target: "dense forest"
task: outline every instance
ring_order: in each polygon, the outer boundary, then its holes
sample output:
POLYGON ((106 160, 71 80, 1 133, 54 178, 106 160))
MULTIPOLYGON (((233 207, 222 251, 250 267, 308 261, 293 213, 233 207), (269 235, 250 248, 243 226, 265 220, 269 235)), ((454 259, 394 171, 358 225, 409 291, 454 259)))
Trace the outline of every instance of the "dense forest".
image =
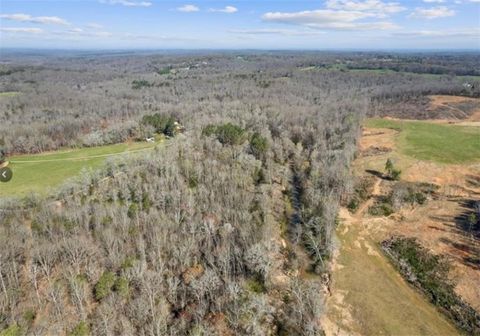
MULTIPOLYGON (((291 126, 302 127, 299 117, 291 116, 285 125, 282 121, 283 116, 312 110, 335 111, 339 100, 354 95, 360 106, 354 108, 370 114, 391 114, 393 103, 397 114, 421 113, 417 107, 424 105, 427 94, 454 94, 476 96, 480 94, 478 79, 451 75, 421 75, 399 72, 385 72, 347 70, 353 62, 363 62, 373 69, 380 60, 386 61, 388 55, 291 53, 186 55, 108 55, 51 56, 19 55, 11 56, 7 53, 0 67, 0 92, 22 92, 13 98, 0 100, 0 132, 4 145, 10 153, 35 153, 67 146, 90 146, 119 142, 131 138, 142 138, 151 131, 137 123, 146 114, 161 113, 171 115, 180 120, 190 129, 215 121, 230 119, 242 125, 258 122, 254 115, 269 119, 269 128, 275 132, 286 130, 292 131, 291 126), (338 68, 338 64, 350 65, 338 68)), ((459 55, 419 57, 425 64, 422 71, 427 72, 431 63, 465 71, 478 68, 478 58, 467 54, 462 59, 459 55)), ((395 61, 407 66, 413 57, 397 55, 395 61)))
POLYGON ((170 136, 168 142, 152 151, 123 160, 110 160, 102 170, 82 173, 76 180, 67 182, 55 195, 0 200, 0 328, 18 334, 47 335, 322 335, 319 319, 328 287, 329 260, 333 249, 333 235, 340 201, 353 187, 349 168, 356 151, 361 119, 366 115, 392 115, 403 117, 429 118, 433 112, 423 109, 430 94, 480 95, 480 84, 474 70, 480 67, 478 55, 406 55, 331 53, 224 53, 201 54, 52 54, 4 54, 0 67, 0 91, 9 95, 0 99, 0 141, 7 154, 36 153, 68 147, 97 146, 133 140, 142 141, 156 132, 170 136), (175 132, 174 122, 182 124, 186 131, 175 132), (383 73, 355 69, 391 69, 383 73))

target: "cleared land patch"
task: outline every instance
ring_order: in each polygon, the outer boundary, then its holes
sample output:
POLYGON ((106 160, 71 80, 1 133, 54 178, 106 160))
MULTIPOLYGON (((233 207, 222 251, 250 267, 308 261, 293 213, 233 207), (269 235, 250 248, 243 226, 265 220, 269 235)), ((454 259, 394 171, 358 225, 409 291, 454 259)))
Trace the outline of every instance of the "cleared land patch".
POLYGON ((352 216, 344 209, 340 213, 341 223, 337 230, 337 233, 341 246, 333 272, 333 281, 332 296, 328 302, 327 318, 336 325, 327 329, 327 335, 454 335, 460 334, 421 294, 407 284, 385 257, 379 249, 377 239, 378 235, 377 231, 384 223, 380 220, 373 221, 372 218, 362 218, 362 208, 356 216, 352 216))
POLYGON ((0 98, 3 97, 12 97, 16 96, 20 94, 20 92, 12 91, 8 91, 10 92, 0 92, 0 98))
MULTIPOLYGON (((475 200, 479 200, 480 190, 477 182, 480 177, 480 167, 479 163, 446 164, 433 161, 421 161, 403 153, 399 144, 402 128, 391 129, 365 128, 360 143, 362 153, 373 147, 383 146, 392 150, 386 153, 381 152, 371 156, 359 156, 354 165, 356 174, 372 176, 370 172, 383 172, 387 158, 392 158, 397 166, 402 169, 402 182, 381 181, 379 190, 372 194, 382 196, 389 194, 395 183, 433 183, 439 186, 435 197, 420 205, 407 205, 396 213, 388 217, 365 217, 360 221, 369 235, 364 239, 371 240, 370 244, 376 248, 382 239, 387 239, 394 235, 398 235, 417 238, 420 243, 434 254, 447 256, 452 265, 450 276, 456 284, 454 291, 475 309, 480 310, 480 287, 478 237, 465 226, 465 218, 473 211, 468 206, 475 200)), ((340 238, 357 227, 353 225, 340 230, 340 238)), ((360 210, 365 208, 368 202, 360 205, 360 210)), ((385 120, 385 124, 392 125, 392 120, 385 120)), ((348 299, 346 303, 353 304, 348 299)), ((355 281, 350 278, 346 280, 355 281)))
POLYGON ((369 128, 383 128, 394 129, 400 131, 397 137, 397 145, 400 152, 417 159, 453 164, 458 163, 470 163, 480 161, 480 127, 472 127, 452 125, 445 125, 416 121, 405 121, 386 119, 368 119, 365 124, 369 128))
POLYGON ((67 179, 77 175, 84 169, 93 169, 101 167, 108 157, 117 157, 123 154, 130 154, 149 150, 155 147, 155 143, 137 142, 94 147, 75 149, 32 155, 22 155, 9 157, 10 167, 14 173, 14 177, 9 183, 0 183, 0 197, 17 196, 23 196, 31 192, 38 193, 45 193, 51 188, 57 187, 67 179))
POLYGON ((480 110, 480 99, 460 96, 438 95, 432 95, 428 97, 430 98, 430 103, 432 108, 443 108, 443 107, 447 108, 461 110, 459 111, 465 113, 468 112, 472 112, 472 114, 477 114, 480 110))
MULTIPOLYGON (((374 177, 377 182, 369 200, 360 203, 354 215, 344 208, 340 213, 340 224, 337 231, 340 246, 333 265, 331 296, 328 300, 327 325, 327 335, 385 334, 396 335, 452 335, 461 334, 443 314, 427 301, 426 297, 404 280, 378 247, 381 241, 395 235, 417 238, 422 245, 434 254, 447 256, 452 266, 449 274, 456 284, 455 292, 478 311, 480 302, 478 256, 478 239, 465 231, 460 216, 466 212, 465 201, 479 198, 479 187, 476 182, 480 176, 480 166, 477 162, 466 163, 452 152, 451 146, 461 152, 465 150, 455 137, 460 133, 478 135, 479 128, 432 123, 373 119, 365 123, 373 128, 365 128, 359 145, 362 153, 373 153, 359 156, 354 164, 355 173, 361 176, 374 177), (389 217, 369 215, 366 210, 378 199, 389 194, 394 183, 435 183, 440 187, 435 197, 420 205, 407 205, 389 217), (404 149, 406 145, 412 146, 417 144, 405 136, 407 132, 431 132, 446 129, 438 136, 445 137, 443 144, 450 159, 455 158, 457 164, 448 164, 434 156, 440 149, 428 143, 419 146, 427 146, 429 160, 420 160, 404 149), (396 166, 402 169, 402 182, 388 181, 376 176, 370 172, 383 173, 387 158, 392 158, 396 166), (373 152, 371 148, 384 148, 389 150, 373 152), (420 124, 420 129, 411 125, 420 124)), ((429 138, 434 139, 436 134, 428 134, 429 138)))

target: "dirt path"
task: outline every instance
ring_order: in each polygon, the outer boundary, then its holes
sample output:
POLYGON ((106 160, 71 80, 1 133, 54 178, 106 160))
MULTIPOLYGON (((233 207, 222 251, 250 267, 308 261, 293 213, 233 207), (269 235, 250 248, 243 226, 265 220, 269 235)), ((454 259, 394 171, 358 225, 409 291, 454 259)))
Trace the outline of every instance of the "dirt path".
MULTIPOLYGON (((145 148, 134 150, 121 152, 108 154, 89 155, 89 156, 69 158, 53 159, 31 160, 12 160, 8 162, 16 164, 29 163, 35 163, 52 162, 75 161, 89 160, 97 158, 103 158, 119 156, 123 155, 127 155, 141 152, 150 151, 154 149, 154 147, 145 148)), ((171 144, 166 144, 167 147, 171 144)))
MULTIPOLYGON (((381 179, 377 178, 376 177, 375 184, 374 182, 371 198, 370 198, 365 202, 361 205, 355 214, 355 218, 353 218, 360 222, 362 218, 366 212, 366 210, 372 205, 375 196, 379 196, 380 194, 380 189, 381 179)), ((350 221, 354 220, 351 217, 349 212, 347 211, 343 216, 350 217, 349 219, 350 221)), ((345 208, 344 211, 342 212, 345 212, 345 208)), ((343 219, 346 220, 348 219, 343 219)))
MULTIPOLYGON (((341 223, 337 230, 337 234, 339 246, 338 252, 334 259, 332 274, 332 295, 327 301, 327 314, 322 322, 326 332, 327 336, 344 335, 459 335, 458 331, 431 305, 427 302, 423 296, 406 283, 381 252, 376 238, 384 225, 390 219, 380 218, 369 218, 366 214, 368 208, 373 201, 372 197, 352 216, 344 207, 340 212, 341 223)), ((374 186, 373 196, 380 195, 382 179, 377 179, 374 186)))

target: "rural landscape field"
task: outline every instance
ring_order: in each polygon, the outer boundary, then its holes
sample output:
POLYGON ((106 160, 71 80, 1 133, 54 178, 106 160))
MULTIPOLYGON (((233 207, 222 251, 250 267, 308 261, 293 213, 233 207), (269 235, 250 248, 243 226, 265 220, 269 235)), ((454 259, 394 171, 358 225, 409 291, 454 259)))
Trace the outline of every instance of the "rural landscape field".
POLYGON ((438 1, 386 2, 381 0, 253 2, 200 1, 196 4, 138 0, 60 1, 2 0, 0 11, 0 336, 49 335, 83 336, 92 335, 219 335, 430 336, 480 335, 480 41, 478 1, 438 1))

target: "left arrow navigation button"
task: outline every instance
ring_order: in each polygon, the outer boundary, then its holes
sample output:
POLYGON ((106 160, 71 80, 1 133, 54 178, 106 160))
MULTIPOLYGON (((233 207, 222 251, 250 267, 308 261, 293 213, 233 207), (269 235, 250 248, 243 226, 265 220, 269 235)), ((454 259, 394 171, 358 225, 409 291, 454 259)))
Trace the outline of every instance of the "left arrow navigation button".
POLYGON ((13 173, 11 169, 7 167, 3 167, 5 168, 0 168, 0 182, 8 182, 12 179, 13 175, 13 173))

